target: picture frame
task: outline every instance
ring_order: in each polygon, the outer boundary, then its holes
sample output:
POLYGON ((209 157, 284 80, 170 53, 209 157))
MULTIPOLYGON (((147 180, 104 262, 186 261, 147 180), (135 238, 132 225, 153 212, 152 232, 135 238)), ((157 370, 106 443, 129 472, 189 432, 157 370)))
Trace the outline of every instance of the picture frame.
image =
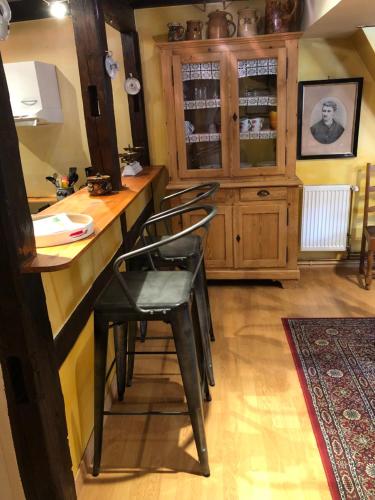
POLYGON ((356 78, 334 79, 308 81, 301 81, 298 85, 298 116, 297 139, 297 159, 314 159, 352 157, 357 156, 358 135, 363 84, 363 77, 356 78))

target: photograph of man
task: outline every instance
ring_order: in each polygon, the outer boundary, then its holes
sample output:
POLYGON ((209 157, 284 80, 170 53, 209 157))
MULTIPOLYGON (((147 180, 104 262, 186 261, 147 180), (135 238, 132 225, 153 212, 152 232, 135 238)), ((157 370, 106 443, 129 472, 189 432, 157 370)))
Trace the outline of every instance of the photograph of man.
POLYGON ((337 103, 331 100, 327 100, 323 102, 321 111, 322 115, 322 119, 310 127, 310 130, 313 136, 319 143, 324 144, 330 144, 334 142, 342 135, 344 131, 344 127, 337 121, 336 115, 337 107, 337 103))

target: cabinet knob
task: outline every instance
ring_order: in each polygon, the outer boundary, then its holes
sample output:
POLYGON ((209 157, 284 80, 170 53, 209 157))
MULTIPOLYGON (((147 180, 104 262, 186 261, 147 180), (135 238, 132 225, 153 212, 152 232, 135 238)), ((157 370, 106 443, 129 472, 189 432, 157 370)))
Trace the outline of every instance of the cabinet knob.
POLYGON ((239 242, 240 242, 241 238, 240 235, 237 235, 236 237, 236 241, 239 242))
POLYGON ((257 192, 257 195, 260 197, 266 197, 270 195, 270 192, 267 190, 261 190, 257 192))
POLYGON ((238 118, 237 114, 235 112, 232 117, 234 119, 232 120, 236 122, 238 118))

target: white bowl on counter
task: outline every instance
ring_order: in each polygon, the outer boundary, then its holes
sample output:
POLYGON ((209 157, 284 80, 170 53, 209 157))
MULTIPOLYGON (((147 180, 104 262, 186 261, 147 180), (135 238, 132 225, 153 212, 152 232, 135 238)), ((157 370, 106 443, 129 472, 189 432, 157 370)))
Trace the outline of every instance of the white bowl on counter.
POLYGON ((94 232, 94 222, 92 217, 88 215, 75 213, 46 214, 32 215, 34 229, 34 234, 37 248, 67 244, 87 237, 94 232))

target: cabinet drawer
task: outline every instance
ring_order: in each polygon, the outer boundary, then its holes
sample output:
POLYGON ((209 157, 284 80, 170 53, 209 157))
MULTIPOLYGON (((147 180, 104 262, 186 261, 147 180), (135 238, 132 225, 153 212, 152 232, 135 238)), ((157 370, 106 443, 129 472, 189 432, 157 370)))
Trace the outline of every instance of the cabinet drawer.
MULTIPOLYGON (((213 198, 214 203, 232 203, 234 200, 234 191, 230 189, 219 189, 215 194, 213 198)), ((198 192, 198 191, 193 192, 195 193, 189 193, 182 195, 179 197, 182 203, 187 201, 197 196, 198 192)), ((210 199, 206 201, 210 202, 210 199)), ((202 200, 203 204, 205 200, 202 200)))
POLYGON ((277 200, 283 200, 287 198, 287 187, 260 187, 256 188, 240 188, 240 201, 244 201, 277 200))

